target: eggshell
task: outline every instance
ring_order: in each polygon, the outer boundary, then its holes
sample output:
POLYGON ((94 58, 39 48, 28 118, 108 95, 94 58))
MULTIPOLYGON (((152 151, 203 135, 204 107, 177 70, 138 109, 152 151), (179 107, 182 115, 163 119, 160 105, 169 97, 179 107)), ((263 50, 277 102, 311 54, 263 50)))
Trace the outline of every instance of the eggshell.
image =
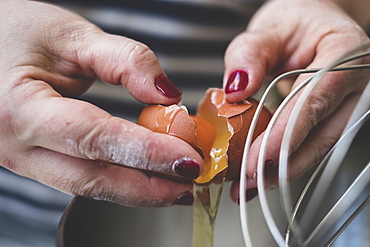
MULTIPOLYGON (((204 171, 196 181, 199 183, 207 183, 218 174, 226 170, 226 179, 238 179, 240 172, 240 168, 245 142, 253 116, 257 108, 258 101, 250 98, 238 103, 229 104, 224 98, 224 93, 222 89, 218 88, 209 88, 198 106, 198 116, 190 116, 185 106, 171 105, 172 106, 152 105, 146 106, 139 117, 137 123, 156 132, 168 134, 179 138, 188 143, 205 159, 205 164, 211 164, 210 167, 204 167, 204 171), (228 161, 218 162, 206 162, 211 159, 211 150, 216 146, 219 151, 220 143, 225 147, 224 157, 219 156, 217 159, 225 159, 226 156, 228 161), (216 140, 216 136, 221 137, 216 140)), ((265 130, 271 117, 271 113, 264 107, 261 113, 253 136, 253 140, 265 130)))
POLYGON ((169 106, 157 105, 147 105, 143 110, 138 118, 137 123, 138 124, 152 130, 156 132, 168 134, 179 138, 183 140, 189 144, 203 157, 203 153, 199 145, 197 135, 197 121, 188 114, 187 108, 183 106, 179 106, 174 104, 169 106))
POLYGON ((199 117, 190 115, 196 121, 197 125, 197 137, 199 146, 203 152, 204 156, 204 158, 208 158, 206 157, 211 155, 210 154, 212 148, 213 142, 216 136, 216 131, 214 127, 209 123, 205 120, 199 117))
MULTIPOLYGON (((250 98, 238 103, 230 103, 225 100, 223 90, 219 88, 209 88, 204 97, 199 104, 198 108, 198 112, 210 111, 211 106, 208 104, 211 103, 216 110, 218 115, 227 119, 228 128, 231 133, 231 137, 228 141, 227 156, 228 164, 226 178, 227 180, 239 178, 240 168, 246 139, 252 119, 257 108, 258 102, 257 100, 250 98)), ((267 126, 271 118, 271 114, 267 108, 263 107, 262 111, 258 120, 252 139, 253 140, 263 132, 267 126)), ((218 168, 220 172, 223 168, 218 168)))

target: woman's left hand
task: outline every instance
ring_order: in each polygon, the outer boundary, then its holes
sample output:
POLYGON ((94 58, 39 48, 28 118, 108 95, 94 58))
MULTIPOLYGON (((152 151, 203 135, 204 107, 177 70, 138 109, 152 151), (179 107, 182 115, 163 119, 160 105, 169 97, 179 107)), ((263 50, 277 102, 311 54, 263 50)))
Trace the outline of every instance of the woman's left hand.
MULTIPOLYGON (((236 37, 229 46, 225 55, 225 85, 226 99, 230 102, 238 102, 252 95, 258 91, 266 76, 275 76, 287 71, 306 68, 321 68, 329 65, 345 53, 364 44, 369 42, 369 38, 360 26, 353 20, 339 7, 331 1, 276 0, 269 2, 258 11, 245 32, 236 37)), ((290 147, 290 165, 288 173, 291 179, 297 178, 311 167, 320 161, 340 136, 355 104, 370 78, 368 69, 351 72, 338 72, 327 74, 310 95, 304 106, 293 133, 293 137, 290 147)), ((287 106, 277 121, 272 131, 267 148, 266 161, 266 178, 269 186, 277 185, 277 172, 280 144, 290 114, 297 100, 296 96, 287 106)), ((257 163, 259 149, 262 138, 262 134, 254 142, 250 149, 247 168, 248 186, 247 194, 255 194, 257 163)), ((238 201, 239 191, 238 174, 235 174, 235 181, 231 190, 231 196, 234 201, 238 201)), ((293 89, 303 82, 309 75, 299 75, 294 82, 293 89)))

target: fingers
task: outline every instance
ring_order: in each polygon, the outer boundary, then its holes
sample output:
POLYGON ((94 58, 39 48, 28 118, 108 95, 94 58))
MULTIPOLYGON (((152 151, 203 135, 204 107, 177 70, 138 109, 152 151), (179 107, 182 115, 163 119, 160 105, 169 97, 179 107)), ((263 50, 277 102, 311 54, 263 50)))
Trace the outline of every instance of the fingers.
MULTIPOLYGON (((332 73, 327 74, 311 93, 301 110, 294 129, 286 129, 287 123, 293 108, 296 104, 297 97, 293 99, 293 102, 289 103, 278 119, 271 131, 266 147, 266 153, 264 165, 265 189, 270 189, 278 186, 279 181, 278 174, 281 143, 285 131, 289 131, 293 132, 288 152, 289 157, 288 176, 288 180, 293 180, 299 177, 315 165, 318 165, 339 138, 358 100, 359 94, 363 91, 363 87, 370 78, 368 71, 359 71, 332 73), (354 80, 356 85, 353 84, 354 80)), ((247 171, 248 177, 256 182, 257 176, 257 166, 263 135, 261 135, 253 143, 249 151, 247 171)), ((248 187, 246 194, 254 194, 253 187, 248 187)), ((232 187, 231 194, 235 201, 236 188, 232 187)), ((254 186, 250 182, 249 186, 254 186)), ((302 80, 300 77, 297 81, 302 80)))
MULTIPOLYGON (((301 136, 296 134, 292 136, 292 143, 290 143, 289 157, 288 178, 290 180, 296 179, 312 167, 320 163, 323 158, 339 138, 358 100, 359 94, 352 94, 344 99, 338 107, 327 117, 315 126, 309 129, 308 133, 305 133, 301 136)), ((267 178, 266 185, 272 187, 277 185, 278 181, 277 174, 277 170, 279 166, 279 156, 282 138, 285 129, 282 127, 279 129, 274 129, 268 141, 266 149, 267 150, 266 155, 265 170, 267 178)), ((262 136, 260 136, 258 140, 252 144, 248 163, 247 174, 251 177, 256 178, 258 154, 260 149, 262 136)), ((302 112, 302 119, 308 120, 304 116, 302 112)), ((302 124, 298 121, 297 127, 302 124)))
MULTIPOLYGON (((365 43, 369 40, 360 28, 333 3, 319 1, 270 1, 254 18, 246 32, 238 36, 229 46, 225 56, 225 73, 224 84, 227 101, 236 102, 241 100, 257 91, 266 75, 275 76, 289 70, 305 68, 319 68, 328 66, 341 55, 365 43), (245 71, 244 75, 241 71, 245 71)), ((357 72, 341 72, 329 73, 322 79, 311 93, 303 106, 294 130, 290 130, 293 134, 289 149, 290 158, 292 162, 289 172, 290 179, 300 175, 320 159, 339 136, 350 113, 346 109, 344 101, 349 95, 361 92, 364 86, 369 81, 368 73, 357 72), (322 139, 313 133, 324 128, 328 133, 321 133, 322 139), (325 124, 330 119, 335 119, 340 122, 330 125, 325 124), (341 112, 341 119, 335 112, 341 112)), ((297 95, 285 108, 275 124, 266 147, 267 151, 265 159, 266 182, 267 186, 274 186, 277 182, 277 171, 282 137, 287 126, 287 122, 299 96, 297 95)), ((256 179, 258 154, 263 136, 259 136, 250 147, 247 171, 248 178, 256 179)), ((309 76, 301 75, 294 81, 293 89, 309 76)))
MULTIPOLYGON (((327 153, 333 146, 341 135, 350 114, 353 110, 354 106, 358 101, 359 95, 352 95, 344 100, 340 107, 332 114, 313 129, 312 129, 307 137, 295 152, 291 153, 289 158, 287 179, 290 181, 296 179, 313 167, 319 164, 327 153)), ((270 158, 280 151, 273 148, 273 147, 281 145, 276 145, 279 140, 273 138, 268 142, 276 144, 274 145, 269 145, 267 149, 266 160, 267 160, 264 164, 265 189, 269 190, 279 185, 279 157, 273 160, 270 158)), ((247 200, 253 199, 258 194, 257 187, 257 166, 247 172, 252 178, 247 177, 247 185, 246 196, 247 200)), ((234 181, 230 191, 230 194, 233 201, 238 202, 239 198, 239 181, 234 181)), ((250 153, 253 159, 247 163, 257 162, 255 153, 259 151, 260 141, 253 143, 250 153)))
POLYGON ((256 93, 266 76, 276 76, 290 70, 319 66, 327 66, 342 54, 367 42, 368 38, 362 29, 338 7, 331 2, 313 1, 308 2, 302 1, 270 1, 259 10, 250 23, 246 31, 235 38, 228 47, 225 56, 225 63, 224 86, 227 100, 231 102, 240 101, 256 93))
POLYGON ((183 204, 192 204, 192 199, 191 194, 192 184, 177 182, 154 176, 149 176, 139 170, 113 165, 107 162, 86 160, 73 157, 42 148, 36 148, 29 151, 20 159, 16 160, 17 166, 17 173, 34 179, 40 182, 64 192, 77 196, 82 196, 99 200, 105 200, 131 206, 141 206, 150 207, 169 206, 179 202, 180 198, 183 204))
POLYGON ((268 32, 245 32, 236 37, 230 44, 225 54, 225 68, 224 79, 225 97, 230 102, 237 102, 243 100, 257 92, 264 80, 266 71, 272 68, 275 64, 280 52, 279 50, 277 37, 268 32))
MULTIPOLYGON (((337 111, 341 111, 343 115, 343 119, 338 119, 341 128, 327 128, 328 132, 338 138, 339 134, 336 132, 342 130, 346 122, 345 119, 349 117, 350 111, 341 108, 346 104, 345 100, 352 95, 356 95, 362 92, 364 87, 368 81, 370 77, 369 71, 365 70, 353 70, 355 71, 337 72, 329 72, 321 79, 310 93, 301 110, 293 131, 292 140, 290 144, 290 153, 294 152, 298 149, 301 149, 300 145, 304 140, 312 135, 311 130, 319 125, 337 111)), ((346 53, 344 49, 349 50, 358 46, 361 44, 351 38, 343 38, 344 42, 349 42, 345 45, 346 49, 340 45, 332 45, 334 37, 327 37, 325 40, 321 42, 320 46, 325 47, 325 51, 319 52, 315 57, 310 67, 322 68, 328 66, 328 61, 338 58, 338 54, 346 53)), ((278 162, 278 155, 283 134, 287 125, 288 120, 300 94, 300 92, 285 108, 272 131, 271 139, 274 144, 268 144, 268 151, 266 159, 278 162)), ((293 86, 293 89, 309 77, 307 75, 302 75, 298 77, 293 86)), ((338 34, 334 38, 338 38, 338 34)), ((315 156, 311 156, 311 160, 315 156)))
POLYGON ((89 32, 80 40, 76 42, 76 48, 77 58, 87 74, 92 69, 94 74, 106 82, 114 85, 118 85, 122 84, 135 98, 145 103, 152 103, 169 105, 179 102, 182 94, 179 88, 165 75, 154 52, 147 46, 139 42, 124 37, 112 35, 99 31, 89 32))
POLYGON ((111 84, 125 86, 134 97, 146 103, 172 104, 180 101, 181 92, 164 74, 155 55, 147 46, 127 38, 107 34, 82 18, 60 8, 38 2, 26 2, 20 5, 14 4, 6 14, 5 36, 2 40, 6 48, 16 47, 16 49, 6 49, 4 57, 5 86, 2 101, 4 106, 1 110, 5 123, 2 129, 1 147, 7 147, 0 150, 1 164, 18 173, 25 175, 72 194, 112 200, 131 205, 170 205, 182 193, 191 189, 189 184, 185 185, 154 176, 153 173, 181 180, 191 181, 199 175, 202 169, 202 159, 191 146, 177 138, 162 134, 155 133, 128 121, 113 117, 106 112, 88 103, 60 96, 70 96, 85 92, 97 77, 111 84), (152 177, 137 169, 149 171, 152 177), (35 16, 32 10, 37 10, 40 16, 35 16), (10 154, 11 149, 17 150, 10 154))
MULTIPOLYGON (((266 75, 279 73, 278 71, 283 69, 287 59, 293 48, 289 43, 292 33, 296 27, 296 23, 297 9, 289 13, 289 20, 285 18, 287 10, 282 13, 276 10, 285 7, 293 4, 282 1, 270 1, 265 4, 255 15, 250 22, 246 31, 237 36, 229 45, 226 51, 224 59, 225 60, 224 87, 226 95, 226 99, 230 102, 237 102, 251 96, 257 92, 265 79, 266 75)), ((305 58, 310 60, 310 55, 306 54, 305 58)))
POLYGON ((304 174, 309 169, 314 166, 319 164, 323 158, 334 145, 337 141, 342 133, 351 114, 360 96, 356 94, 347 97, 333 113, 327 118, 319 123, 316 127, 312 129, 307 137, 297 150, 290 156, 288 179, 294 179, 304 174))
MULTIPOLYGON (((246 178, 246 188, 247 186, 246 193, 246 200, 249 201, 253 199, 258 193, 257 188, 257 181, 249 178, 246 178)), ((240 200, 239 195, 240 197, 240 181, 238 180, 234 180, 230 188, 230 196, 231 198, 234 202, 239 204, 240 200)))
POLYGON ((15 47, 26 47, 15 51, 11 56, 15 57, 30 69, 25 76, 38 80, 46 81, 56 90, 64 96, 74 96, 82 93, 88 89, 97 77, 108 83, 115 85, 122 85, 137 99, 145 103, 163 104, 167 105, 177 103, 181 100, 181 91, 166 76, 154 52, 146 45, 126 37, 108 34, 81 17, 58 7, 38 2, 26 2, 24 7, 20 7, 13 10, 15 14, 8 18, 18 20, 10 31, 20 25, 25 26, 25 22, 29 22, 28 29, 33 30, 25 35, 19 33, 20 40, 4 40, 15 47), (38 8, 38 13, 45 18, 39 18, 29 14, 30 8, 38 8), (30 56, 24 56, 24 52, 29 52, 30 56))
POLYGON ((21 105, 15 113, 14 118, 15 134, 22 144, 31 147, 43 147, 61 153, 75 157, 92 160, 100 160, 140 169, 158 172, 179 177, 196 178, 202 169, 202 158, 191 146, 177 138, 162 134, 156 133, 123 119, 114 117, 97 107, 88 103, 72 99, 53 96, 53 90, 43 88, 47 83, 33 82, 28 84, 33 90, 22 90, 29 101, 21 104, 22 99, 14 98, 12 101, 21 105))

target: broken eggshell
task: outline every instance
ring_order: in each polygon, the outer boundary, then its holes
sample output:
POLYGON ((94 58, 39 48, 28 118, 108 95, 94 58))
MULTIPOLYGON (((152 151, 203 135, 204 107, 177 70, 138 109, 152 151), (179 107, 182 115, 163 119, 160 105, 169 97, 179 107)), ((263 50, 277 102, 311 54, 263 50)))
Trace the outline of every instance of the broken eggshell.
MULTIPOLYGON (((245 143, 249 129, 251 123, 259 102, 253 98, 249 98, 241 102, 235 103, 230 103, 225 100, 223 90, 218 88, 209 88, 206 93, 205 96, 199 105, 198 114, 202 114, 208 108, 207 104, 211 103, 217 110, 218 117, 225 118, 227 122, 228 130, 231 135, 228 141, 227 155, 228 165, 228 170, 226 176, 227 181, 239 178, 245 143)), ((253 134, 252 141, 254 141, 266 128, 272 116, 267 108, 263 107, 253 134)))
MULTIPOLYGON (((168 134, 175 136, 183 140, 192 146, 204 159, 205 166, 203 172, 195 181, 197 183, 206 183, 210 181, 218 174, 227 169, 226 179, 235 179, 239 177, 241 161, 246 138, 254 113, 257 107, 258 101, 251 98, 235 104, 228 103, 224 98, 224 93, 222 89, 218 88, 209 88, 198 106, 197 116, 190 116, 185 106, 172 105, 168 106, 156 105, 149 105, 144 108, 138 119, 137 123, 156 132, 168 134)), ((264 131, 271 117, 270 113, 265 107, 261 113, 253 138, 254 139, 264 131)))

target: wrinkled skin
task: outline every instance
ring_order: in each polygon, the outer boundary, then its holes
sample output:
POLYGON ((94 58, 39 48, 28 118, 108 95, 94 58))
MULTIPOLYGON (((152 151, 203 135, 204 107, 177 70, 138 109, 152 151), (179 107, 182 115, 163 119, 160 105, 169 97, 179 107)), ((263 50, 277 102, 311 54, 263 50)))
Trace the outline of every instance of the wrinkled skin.
POLYGON ((191 182, 184 183, 149 175, 141 170, 147 170, 177 177, 171 165, 178 159, 187 158, 202 166, 202 160, 198 153, 188 144, 176 138, 161 134, 157 134, 126 120, 114 117, 94 105, 66 97, 78 95, 86 91, 98 77, 110 84, 117 85, 121 84, 136 98, 144 103, 171 104, 179 102, 181 97, 172 98, 164 96, 155 86, 154 82, 157 77, 164 74, 155 55, 147 46, 126 38, 106 34, 98 28, 80 17, 65 10, 46 4, 28 1, 11 1, 0 1, 2 12, 0 16, 0 69, 1 77, 0 104, 0 164, 10 170, 70 194, 112 201, 131 206, 165 206, 172 205, 178 196, 192 189, 191 182))
MULTIPOLYGON (((246 70, 249 76, 249 84, 244 91, 230 93, 226 97, 229 102, 237 102, 255 93, 260 87, 266 75, 274 77, 287 71, 305 68, 321 68, 329 65, 347 52, 369 42, 369 39, 361 27, 347 15, 344 11, 331 1, 296 1, 276 0, 265 4, 256 14, 245 31, 235 38, 228 47, 225 56, 225 84, 230 73, 236 70, 246 70)), ((296 178, 320 161, 338 138, 343 130, 352 110, 370 77, 369 70, 362 70, 348 73, 338 72, 328 74, 313 91, 305 104, 298 120, 290 147, 290 164, 288 174, 290 179, 296 178)), ((288 118, 297 99, 295 98, 283 112, 271 134, 267 148, 266 160, 273 160, 275 165, 266 172, 266 178, 267 184, 270 188, 277 185, 277 174, 280 144, 288 118)), ((247 170, 247 185, 251 192, 256 186, 257 159, 262 135, 252 144, 249 154, 247 170)), ((238 201, 239 184, 236 177, 231 190, 231 196, 234 201, 238 201)), ((293 88, 300 84, 308 75, 299 75, 292 84, 293 88)))

